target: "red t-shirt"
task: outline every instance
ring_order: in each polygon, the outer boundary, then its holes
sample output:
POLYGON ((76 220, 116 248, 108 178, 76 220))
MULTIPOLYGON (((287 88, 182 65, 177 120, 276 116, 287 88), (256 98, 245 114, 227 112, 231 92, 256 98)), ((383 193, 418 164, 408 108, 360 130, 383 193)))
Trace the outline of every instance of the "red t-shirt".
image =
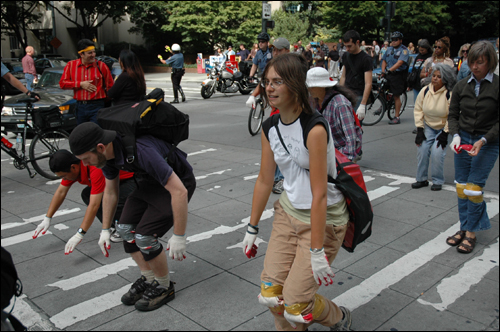
MULTIPOLYGON (((80 162, 80 177, 75 181, 71 181, 63 179, 61 182, 61 185, 68 187, 72 186, 76 181, 81 184, 86 185, 91 187, 91 195, 99 194, 103 192, 105 187, 105 178, 103 174, 101 169, 93 166, 84 166, 82 162, 80 162)), ((120 170, 119 176, 120 180, 124 180, 133 177, 134 173, 124 171, 120 170)))

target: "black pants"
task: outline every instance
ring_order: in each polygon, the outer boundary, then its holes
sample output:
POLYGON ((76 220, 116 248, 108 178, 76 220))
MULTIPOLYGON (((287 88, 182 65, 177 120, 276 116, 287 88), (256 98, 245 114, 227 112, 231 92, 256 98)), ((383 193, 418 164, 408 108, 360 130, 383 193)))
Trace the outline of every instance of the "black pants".
MULTIPOLYGON (((119 191, 119 198, 113 222, 113 225, 115 220, 120 220, 121 215, 127 198, 137 187, 135 180, 131 178, 121 181, 120 180, 119 191)), ((88 206, 90 201, 90 197, 91 187, 87 186, 82 190, 81 195, 83 202, 88 206)), ((102 204, 101 204, 96 214, 96 216, 102 224, 102 204)))
POLYGON ((171 75, 171 80, 173 85, 174 95, 175 98, 179 98, 178 97, 177 91, 179 90, 181 81, 183 75, 183 71, 177 71, 174 73, 173 71, 171 75))

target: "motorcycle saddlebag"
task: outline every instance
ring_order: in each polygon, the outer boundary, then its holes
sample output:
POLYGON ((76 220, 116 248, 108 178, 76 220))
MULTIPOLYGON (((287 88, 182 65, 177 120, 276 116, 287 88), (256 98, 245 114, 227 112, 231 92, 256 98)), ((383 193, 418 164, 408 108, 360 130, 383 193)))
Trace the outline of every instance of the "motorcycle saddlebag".
POLYGON ((240 81, 243 77, 243 74, 240 72, 235 72, 233 75, 233 79, 236 81, 240 81))

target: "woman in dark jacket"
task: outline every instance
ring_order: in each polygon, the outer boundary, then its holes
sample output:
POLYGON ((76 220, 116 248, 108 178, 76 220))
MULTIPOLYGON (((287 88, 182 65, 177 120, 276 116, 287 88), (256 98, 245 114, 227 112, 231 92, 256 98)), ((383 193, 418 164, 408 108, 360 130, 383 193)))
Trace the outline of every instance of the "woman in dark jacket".
POLYGON ((108 92, 108 97, 112 99, 114 105, 129 103, 143 100, 146 93, 146 84, 143 70, 137 57, 131 50, 124 50, 120 52, 119 61, 121 67, 123 71, 116 80, 114 85, 108 92))

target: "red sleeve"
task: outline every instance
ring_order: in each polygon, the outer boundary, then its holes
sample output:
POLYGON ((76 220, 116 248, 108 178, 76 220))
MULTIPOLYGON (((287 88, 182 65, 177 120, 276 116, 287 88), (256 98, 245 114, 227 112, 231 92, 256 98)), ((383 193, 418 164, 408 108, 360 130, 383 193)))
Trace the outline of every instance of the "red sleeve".
POLYGON ((63 74, 61 77, 59 84, 61 89, 77 89, 79 86, 79 82, 76 81, 76 77, 74 78, 71 77, 71 72, 74 67, 75 63, 72 61, 77 61, 75 60, 68 62, 64 69, 63 74))
POLYGON ((104 192, 105 184, 105 179, 101 169, 91 166, 90 167, 90 171, 91 191, 90 195, 98 194, 104 192))
POLYGON ((71 181, 64 179, 61 180, 61 185, 65 186, 66 187, 70 187, 77 181, 71 181))
POLYGON ((133 177, 134 175, 134 173, 121 170, 120 169, 119 175, 119 179, 122 180, 129 179, 133 177))

